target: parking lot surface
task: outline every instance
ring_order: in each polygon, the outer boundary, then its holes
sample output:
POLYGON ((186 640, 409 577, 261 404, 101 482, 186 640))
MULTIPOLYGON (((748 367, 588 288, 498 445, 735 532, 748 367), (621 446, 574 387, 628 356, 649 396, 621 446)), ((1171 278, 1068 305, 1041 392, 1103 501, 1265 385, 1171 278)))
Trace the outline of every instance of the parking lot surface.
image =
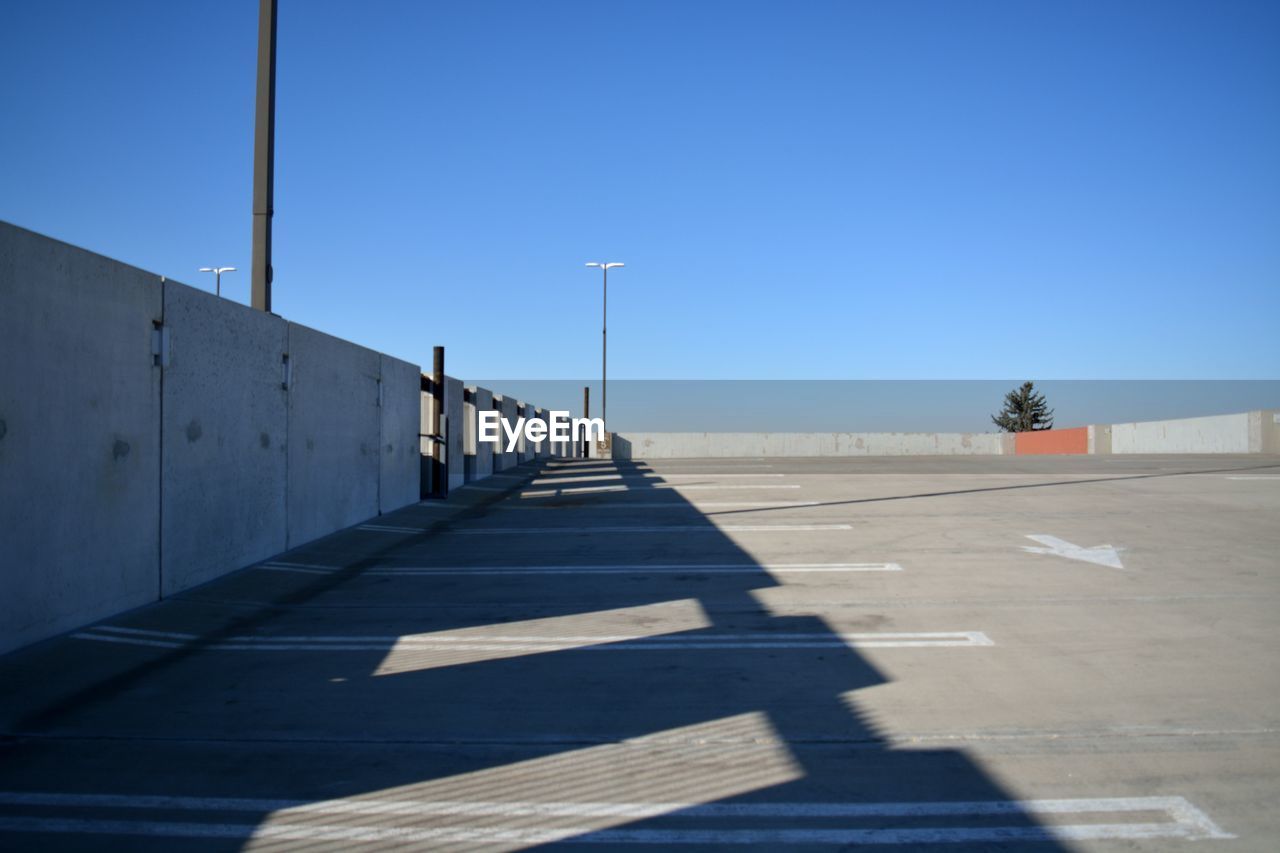
POLYGON ((332 848, 516 849, 565 843, 623 849, 842 849, 880 846, 956 849, 1272 851, 1280 847, 1280 457, 776 459, 548 462, 531 465, 341 532, 184 594, 0 659, 0 849, 269 850, 332 848))

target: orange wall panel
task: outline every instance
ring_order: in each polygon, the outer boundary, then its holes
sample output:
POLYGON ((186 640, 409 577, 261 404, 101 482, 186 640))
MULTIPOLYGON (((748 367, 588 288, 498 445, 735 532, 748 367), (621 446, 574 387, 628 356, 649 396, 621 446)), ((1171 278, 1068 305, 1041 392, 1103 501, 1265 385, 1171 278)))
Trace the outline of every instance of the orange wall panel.
POLYGON ((1088 426, 1070 429, 1021 432, 1015 434, 1015 455, 1078 454, 1086 454, 1088 450, 1088 426))

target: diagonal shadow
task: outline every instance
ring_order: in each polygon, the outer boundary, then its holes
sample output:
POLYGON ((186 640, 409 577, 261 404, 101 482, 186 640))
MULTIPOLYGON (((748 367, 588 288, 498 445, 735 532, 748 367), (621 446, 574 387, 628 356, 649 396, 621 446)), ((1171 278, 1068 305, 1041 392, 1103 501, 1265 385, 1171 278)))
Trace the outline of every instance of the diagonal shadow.
MULTIPOLYGON (((114 623, 123 638, 193 633, 165 652, 120 645, 124 671, 83 685, 22 716, 17 730, 27 737, 14 767, 38 768, 46 740, 112 738, 158 751, 161 761, 129 785, 135 795, 174 791, 180 777, 201 794, 204 812, 186 800, 158 802, 140 813, 162 828, 194 824, 241 828, 199 839, 201 848, 293 850, 328 839, 318 827, 374 827, 373 843, 511 849, 567 841, 622 845, 825 846, 932 839, 956 817, 877 811, 883 803, 986 803, 994 815, 971 817, 977 845, 987 849, 997 830, 1045 850, 1061 849, 1049 831, 961 750, 898 750, 857 705, 856 692, 887 681, 850 640, 815 615, 778 615, 755 594, 780 581, 675 490, 662 490, 689 514, 667 533, 638 516, 628 525, 594 507, 619 498, 609 492, 559 508, 566 517, 550 527, 541 513, 503 513, 497 500, 418 535, 337 535, 288 555, 323 572, 279 596, 264 573, 229 578, 207 592, 262 595, 261 608, 203 631, 189 623, 201 596, 159 605, 114 623), (255 761, 233 777, 187 777, 167 757, 170 743, 250 744, 255 761), (367 750, 395 744, 412 757, 369 761, 367 750), (335 601, 350 605, 344 612, 309 606, 335 601)), ((603 466, 568 463, 540 466, 538 476, 599 485, 650 470, 626 461, 603 466)), ((81 790, 102 769, 59 752, 66 765, 41 771, 67 791, 81 790)), ((874 633, 879 618, 871 613, 841 630, 874 633)), ((662 478, 645 478, 621 496, 652 490, 662 478)), ((87 641, 67 640, 60 651, 74 656, 87 641)))
MULTIPOLYGON (((825 501, 807 505, 811 508, 841 506, 960 495, 1092 484, 1196 475, 1272 469, 1280 466, 1275 464, 1238 467, 1190 470, 1145 474, 1053 481, 1047 482, 948 490, 835 501, 825 501)), ((708 513, 709 516, 732 515, 744 512, 757 513, 771 511, 767 509, 733 510, 708 513)), ((787 509, 787 507, 777 507, 776 509, 787 509)))

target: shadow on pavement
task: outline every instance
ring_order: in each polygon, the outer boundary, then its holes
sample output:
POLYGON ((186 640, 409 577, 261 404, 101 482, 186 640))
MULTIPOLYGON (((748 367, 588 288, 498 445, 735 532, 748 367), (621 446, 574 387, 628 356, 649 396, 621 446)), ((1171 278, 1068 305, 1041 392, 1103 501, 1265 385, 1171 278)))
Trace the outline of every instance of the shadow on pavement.
MULTIPOLYGON (((206 849, 305 849, 319 844, 514 849, 572 840, 615 846, 804 848, 947 843, 947 849, 1033 843, 1041 850, 1060 849, 1052 833, 961 750, 892 749, 875 722, 859 711, 857 692, 887 682, 855 645, 816 615, 775 615, 754 593, 778 585, 778 579, 642 463, 581 462, 545 464, 525 492, 551 491, 559 511, 511 513, 496 504, 415 534, 352 531, 282 556, 280 572, 250 571, 30 654, 0 663, 0 673, 20 689, 60 660, 81 656, 61 699, 21 710, 0 773, 4 790, 58 794, 47 801, 0 800, 0 827, 33 842, 39 828, 55 846, 86 840, 135 849, 172 849, 179 840, 206 849), (647 521, 642 510, 598 512, 599 501, 632 501, 641 494, 688 511, 647 521), (212 601, 259 594, 258 606, 228 618, 212 601), (577 491, 618 485, 622 492, 577 491)), ((849 629, 875 634, 873 619, 849 629)), ((843 575, 854 595, 858 575, 843 575)))

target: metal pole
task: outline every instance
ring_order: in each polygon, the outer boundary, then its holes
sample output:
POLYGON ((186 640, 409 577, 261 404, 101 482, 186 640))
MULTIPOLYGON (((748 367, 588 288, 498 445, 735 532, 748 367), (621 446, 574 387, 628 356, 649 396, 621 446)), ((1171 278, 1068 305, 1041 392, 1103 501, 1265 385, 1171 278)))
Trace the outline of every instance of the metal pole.
POLYGON ((446 477, 444 467, 445 462, 443 437, 441 432, 445 377, 444 360, 444 346, 435 346, 434 351, 434 359, 432 383, 432 428, 433 442, 432 448, 433 494, 439 497, 444 497, 446 493, 446 477))
POLYGON ((273 204, 276 30, 277 0, 260 0, 254 155, 253 216, 251 278, 251 306, 256 309, 270 313, 272 302, 272 280, 271 247, 273 204))
POLYGON ((603 267, 603 303, 602 336, 602 423, 604 424, 605 440, 608 441, 607 418, 607 263, 603 267))
MULTIPOLYGON (((584 420, 589 419, 589 386, 584 386, 583 393, 583 416, 584 420)), ((581 451, 584 459, 589 457, 589 448, 587 434, 589 433, 584 433, 581 451)))
POLYGON ((216 270, 215 273, 216 291, 216 295, 220 298, 220 270, 216 270))

